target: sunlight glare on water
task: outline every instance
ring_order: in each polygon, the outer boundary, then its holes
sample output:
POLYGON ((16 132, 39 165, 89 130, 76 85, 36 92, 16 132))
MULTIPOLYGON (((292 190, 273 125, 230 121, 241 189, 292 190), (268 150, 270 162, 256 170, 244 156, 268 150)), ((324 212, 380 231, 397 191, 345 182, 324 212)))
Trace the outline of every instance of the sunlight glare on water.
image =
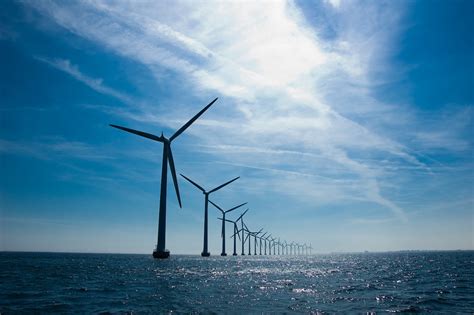
POLYGON ((474 274, 473 270, 474 252, 413 252, 409 253, 378 253, 319 255, 294 257, 280 256, 209 257, 176 255, 167 260, 155 260, 148 255, 68 254, 28 253, 1 253, 0 267, 0 312, 172 312, 282 312, 295 311, 308 313, 389 311, 394 312, 472 312, 474 308, 474 274))

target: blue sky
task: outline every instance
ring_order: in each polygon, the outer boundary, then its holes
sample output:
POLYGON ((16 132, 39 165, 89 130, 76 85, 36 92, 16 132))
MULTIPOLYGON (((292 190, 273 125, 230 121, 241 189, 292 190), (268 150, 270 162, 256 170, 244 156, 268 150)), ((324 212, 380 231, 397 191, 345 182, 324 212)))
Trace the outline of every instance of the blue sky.
MULTIPOLYGON (((0 190, 0 250, 18 250, 151 253, 156 241, 162 145, 108 127, 110 123, 168 136, 216 96, 220 100, 172 144, 177 170, 209 189, 239 175, 240 179, 211 197, 225 209, 248 201, 247 222, 250 228, 261 229, 290 241, 312 243, 316 252, 414 249, 474 249, 473 158, 473 1, 329 1, 260 2, 256 3, 224 2, 132 2, 3 1, 0 5, 0 190)), ((200 253, 202 249, 203 195, 187 182, 179 180, 184 209, 179 209, 171 185, 168 193, 167 247, 174 253, 200 253)), ((210 252, 220 253, 219 211, 210 208, 210 252)), ((240 209, 227 217, 238 217, 240 209)))

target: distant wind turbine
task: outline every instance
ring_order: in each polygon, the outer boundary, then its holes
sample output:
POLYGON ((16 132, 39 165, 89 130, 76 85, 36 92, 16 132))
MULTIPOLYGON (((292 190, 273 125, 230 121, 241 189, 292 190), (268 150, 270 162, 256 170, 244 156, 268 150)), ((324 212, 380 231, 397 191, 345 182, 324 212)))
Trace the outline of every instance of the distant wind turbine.
POLYGON ((264 254, 267 255, 267 242, 268 240, 269 254, 270 255, 271 255, 270 242, 271 234, 270 234, 264 239, 265 241, 265 245, 264 243, 265 247, 264 254))
POLYGON ((242 248, 241 255, 245 255, 245 252, 244 247, 246 238, 244 237, 245 235, 244 225, 243 216, 249 209, 248 209, 244 212, 245 213, 241 215, 238 220, 235 221, 241 220, 241 227, 240 231, 242 231, 242 236, 241 240, 242 244, 242 248))
MULTIPOLYGON (((235 234, 236 232, 238 236, 239 231, 237 226, 237 222, 240 220, 242 220, 243 216, 246 214, 249 209, 246 209, 234 222, 234 256, 237 255, 236 250, 236 243, 235 234)), ((244 254, 243 248, 243 244, 242 247, 242 254, 244 254)), ((243 235, 242 233, 242 237, 243 239, 243 235)), ((239 238, 240 240, 240 235, 239 238)))
POLYGON ((268 233, 266 232, 262 234, 259 238, 260 242, 259 240, 259 255, 262 255, 262 243, 263 237, 268 233))
POLYGON ((277 238, 272 238, 272 240, 273 246, 272 244, 273 250, 273 255, 276 255, 276 247, 275 249, 276 245, 276 242, 277 238))
POLYGON ((210 200, 208 201, 219 210, 220 210, 223 216, 222 221, 222 228, 221 232, 222 242, 222 249, 221 256, 227 256, 225 246, 225 224, 226 220, 225 217, 226 213, 230 212, 248 203, 246 202, 241 204, 230 209, 226 210, 224 210, 216 204, 210 200))
POLYGON ((246 231, 247 232, 247 236, 245 239, 246 242, 247 239, 248 237, 249 242, 248 247, 248 254, 250 257, 251 253, 251 232, 248 228, 244 222, 243 224, 244 226, 243 231, 246 231))
POLYGON ((110 124, 110 126, 128 132, 156 141, 163 143, 162 170, 161 177, 160 200, 157 247, 153 252, 153 258, 169 258, 170 253, 166 248, 166 209, 167 201, 166 203, 167 191, 167 167, 169 162, 170 169, 176 193, 180 208, 182 207, 173 157, 171 147, 171 142, 175 139, 182 133, 196 120, 218 99, 216 98, 193 117, 185 124, 173 134, 170 138, 166 138, 163 133, 159 136, 144 132, 116 125, 110 124))
POLYGON ((272 248, 275 248, 273 247, 274 245, 274 240, 277 238, 273 238, 273 237, 269 239, 269 255, 273 255, 272 252, 272 248))
POLYGON ((251 235, 249 231, 244 227, 245 228, 242 228, 238 231, 235 233, 234 233, 233 237, 235 237, 235 234, 241 232, 242 232, 242 239, 241 237, 242 243, 242 254, 240 255, 245 255, 244 249, 244 245, 248 238, 249 242, 248 251, 248 255, 251 255, 251 251, 250 247, 251 245, 250 238, 251 240, 251 235), (245 231, 247 231, 247 235, 245 237, 245 231))
POLYGON ((254 255, 257 255, 257 249, 256 251, 257 243, 257 235, 260 234, 263 229, 261 229, 257 232, 250 232, 251 235, 254 236, 254 255))
MULTIPOLYGON (((235 256, 237 255, 236 250, 236 236, 235 238, 236 234, 239 238, 240 240, 239 230, 237 226, 237 221, 233 221, 228 219, 225 219, 226 222, 233 223, 234 229, 234 233, 231 237, 231 238, 233 237, 234 238, 233 247, 233 256, 235 256)), ((221 220, 223 219, 221 218, 217 218, 221 220)))
POLYGON ((204 229, 203 246, 203 250, 201 254, 201 256, 206 257, 210 256, 210 254, 208 250, 208 207, 209 195, 214 192, 222 188, 236 180, 240 178, 241 177, 237 177, 215 188, 208 191, 205 190, 205 189, 189 178, 182 174, 179 174, 189 182, 202 191, 205 196, 204 219, 204 229))

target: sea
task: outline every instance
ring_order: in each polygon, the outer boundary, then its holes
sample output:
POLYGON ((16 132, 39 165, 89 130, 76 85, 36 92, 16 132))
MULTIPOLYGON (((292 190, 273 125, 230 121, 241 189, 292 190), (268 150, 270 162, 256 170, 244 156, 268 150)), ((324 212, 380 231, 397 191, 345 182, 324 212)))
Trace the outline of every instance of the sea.
POLYGON ((302 256, 213 256, 206 258, 195 255, 172 255, 168 260, 154 260, 151 255, 0 252, 0 314, 23 313, 192 313, 270 314, 293 313, 313 314, 340 313, 372 314, 377 313, 409 313, 474 314, 474 251, 450 251, 446 252, 409 252, 326 254, 302 256))

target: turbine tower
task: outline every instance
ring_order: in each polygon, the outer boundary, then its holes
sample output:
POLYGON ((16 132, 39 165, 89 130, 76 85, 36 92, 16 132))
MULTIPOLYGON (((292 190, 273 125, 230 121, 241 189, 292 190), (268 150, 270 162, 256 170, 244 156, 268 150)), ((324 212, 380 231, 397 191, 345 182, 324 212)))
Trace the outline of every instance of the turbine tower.
POLYGON ((263 229, 261 229, 257 232, 249 232, 254 238, 254 255, 257 255, 257 249, 256 251, 257 243, 257 235, 260 234, 263 229))
POLYGON ((245 237, 244 228, 243 215, 250 209, 247 209, 239 218, 236 222, 239 220, 241 221, 241 227, 240 231, 242 231, 241 245, 242 252, 241 250, 241 255, 245 255, 245 249, 244 251, 245 241, 246 240, 245 237))
MULTIPOLYGON (((230 219, 225 219, 226 223, 227 222, 233 223, 234 227, 234 233, 231 237, 231 238, 233 237, 234 238, 233 251, 233 256, 235 256, 237 255, 236 250, 236 240, 235 236, 237 235, 239 238, 240 240, 240 236, 239 231, 237 226, 237 222, 238 218, 236 221, 228 220, 230 219)), ((222 218, 218 218, 221 220, 222 220, 222 218)))
POLYGON ((182 207, 179 192, 178 184, 173 157, 171 149, 171 142, 175 139, 182 133, 196 120, 218 99, 216 98, 193 117, 185 124, 173 134, 170 138, 166 138, 163 133, 159 136, 144 132, 116 125, 110 124, 110 126, 128 132, 156 141, 163 143, 162 166, 160 190, 160 206, 159 211, 158 234, 157 244, 156 248, 153 252, 153 258, 169 258, 170 253, 166 248, 166 209, 167 201, 166 203, 167 191, 167 175, 168 171, 167 167, 169 162, 170 169, 176 193, 180 208, 182 207))
MULTIPOLYGON (((270 234, 264 239, 265 241, 264 247, 265 246, 264 254, 267 255, 267 240, 268 242, 269 251, 270 249, 270 240, 271 234, 270 234)), ((271 255, 271 252, 269 252, 269 255, 271 255)))
POLYGON ((206 257, 210 256, 210 254, 208 250, 208 209, 209 195, 214 192, 222 188, 236 180, 240 178, 238 177, 237 177, 215 188, 208 191, 207 191, 202 187, 184 175, 180 174, 181 176, 200 190, 202 191, 205 196, 204 219, 204 229, 203 246, 203 250, 201 254, 201 256, 206 257))
POLYGON ((262 241, 263 237, 268 233, 266 232, 260 236, 259 239, 260 240, 259 243, 259 255, 262 255, 262 241))
MULTIPOLYGON (((251 241, 250 235, 250 231, 245 228, 244 229, 240 229, 242 232, 242 244, 245 244, 245 241, 246 243, 248 238, 249 242, 249 252, 248 254, 249 256, 253 254, 251 253, 250 249, 250 245, 251 241), (247 235, 244 239, 244 231, 247 231, 247 235)), ((246 255, 245 254, 243 250, 244 249, 242 245, 242 255, 246 255)))
POLYGON ((210 200, 209 201, 210 203, 219 210, 220 210, 223 216, 222 221, 222 229, 221 233, 222 241, 222 249, 221 256, 227 256, 225 246, 225 221, 226 221, 225 217, 226 213, 230 212, 248 203, 246 202, 241 204, 230 209, 226 210, 224 210, 216 204, 210 200))
POLYGON ((275 249, 276 251, 275 245, 276 247, 276 242, 277 238, 272 238, 272 240, 273 246, 272 244, 273 250, 273 255, 276 255, 275 249))
POLYGON ((244 226, 244 229, 243 227, 242 231, 246 231, 247 233, 247 238, 246 236, 245 241, 246 241, 248 237, 249 241, 248 248, 248 254, 250 257, 251 253, 251 231, 247 228, 246 224, 242 222, 244 226))

